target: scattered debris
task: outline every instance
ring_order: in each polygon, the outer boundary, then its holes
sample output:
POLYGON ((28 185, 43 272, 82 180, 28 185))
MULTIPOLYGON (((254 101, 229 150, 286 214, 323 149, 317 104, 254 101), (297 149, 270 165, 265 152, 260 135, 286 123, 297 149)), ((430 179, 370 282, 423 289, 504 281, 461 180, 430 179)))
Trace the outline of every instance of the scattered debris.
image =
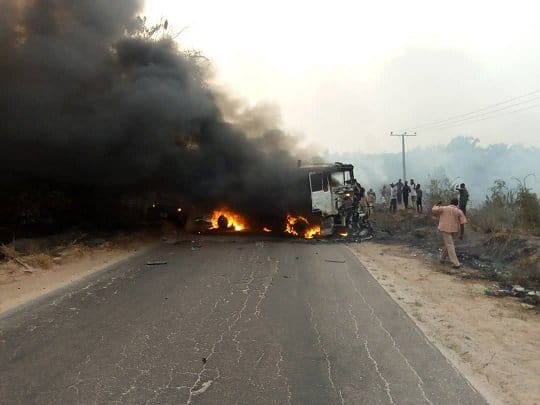
POLYGON ((203 393, 212 385, 213 381, 211 380, 203 383, 202 382, 201 388, 200 388, 197 390, 192 392, 192 395, 196 396, 199 395, 203 393))
MULTIPOLYGON (((525 288, 519 285, 505 285, 501 283, 496 283, 491 287, 489 287, 484 290, 485 294, 490 296, 501 297, 507 296, 519 298, 522 300, 525 305, 530 305, 535 306, 540 305, 540 291, 525 288)), ((525 308, 529 309, 530 308, 522 305, 525 308)))
POLYGON ((514 285, 512 289, 514 291, 518 293, 521 293, 525 292, 525 288, 521 286, 518 285, 514 285))
POLYGON ((148 261, 147 260, 146 265, 150 266, 161 265, 165 265, 169 262, 165 261, 148 261))
POLYGON ((523 308, 528 310, 536 308, 534 307, 536 306, 529 304, 525 303, 521 303, 521 305, 523 308))

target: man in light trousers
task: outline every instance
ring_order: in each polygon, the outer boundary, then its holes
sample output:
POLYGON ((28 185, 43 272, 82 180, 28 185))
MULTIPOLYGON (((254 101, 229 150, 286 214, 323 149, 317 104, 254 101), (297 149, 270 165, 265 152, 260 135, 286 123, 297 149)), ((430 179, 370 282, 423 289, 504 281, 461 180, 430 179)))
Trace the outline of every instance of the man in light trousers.
POLYGON ((441 206, 441 201, 431 209, 433 213, 439 216, 439 220, 438 229, 441 233, 444 242, 444 246, 441 258, 441 262, 445 261, 448 256, 454 268, 459 268, 460 264, 455 251, 454 241, 454 237, 459 231, 459 239, 463 241, 464 230, 464 226, 467 220, 463 212, 458 207, 458 198, 453 198, 448 206, 441 206))

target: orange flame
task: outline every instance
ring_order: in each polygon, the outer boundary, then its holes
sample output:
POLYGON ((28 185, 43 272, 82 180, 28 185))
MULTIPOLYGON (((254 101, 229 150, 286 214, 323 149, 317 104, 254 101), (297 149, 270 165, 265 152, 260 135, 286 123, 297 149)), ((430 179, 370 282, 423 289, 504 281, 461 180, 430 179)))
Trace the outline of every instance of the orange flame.
POLYGON ((320 234, 320 226, 316 225, 310 225, 308 220, 302 216, 295 216, 288 214, 286 218, 285 232, 295 236, 300 236, 297 230, 299 228, 301 229, 301 227, 297 228, 297 224, 299 225, 304 224, 306 228, 303 232, 303 237, 307 239, 313 239, 316 235, 320 234))
POLYGON ((316 226, 309 227, 304 234, 304 238, 309 239, 311 239, 315 237, 316 236, 320 235, 321 229, 319 228, 321 227, 316 225, 316 226))
POLYGON ((212 212, 211 221, 212 225, 211 229, 219 229, 219 225, 218 222, 220 217, 223 216, 227 219, 228 229, 233 229, 236 231, 242 231, 248 228, 246 220, 241 216, 227 209, 223 208, 221 209, 217 209, 212 212))
POLYGON ((273 231, 269 228, 267 227, 265 227, 264 226, 263 231, 268 233, 273 231))

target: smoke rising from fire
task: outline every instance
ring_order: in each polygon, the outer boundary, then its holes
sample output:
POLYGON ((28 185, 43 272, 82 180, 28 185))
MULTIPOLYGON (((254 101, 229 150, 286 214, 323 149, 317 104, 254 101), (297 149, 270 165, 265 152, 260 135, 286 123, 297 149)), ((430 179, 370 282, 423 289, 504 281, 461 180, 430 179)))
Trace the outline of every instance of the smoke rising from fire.
MULTIPOLYGON (((272 113, 244 110, 237 126, 226 122, 222 111, 227 101, 209 88, 197 59, 178 49, 177 43, 167 36, 151 37, 144 35, 144 22, 136 16, 142 5, 142 0, 25 0, 1 0, 0 31, 0 169, 6 187, 30 183, 66 184, 99 189, 139 191, 160 190, 177 192, 195 201, 205 201, 208 205, 226 203, 251 212, 285 210, 282 191, 289 187, 296 160, 291 157, 294 141, 272 126, 274 120, 256 117, 272 117, 272 113)), ((229 113, 237 111, 236 106, 229 106, 229 113)))

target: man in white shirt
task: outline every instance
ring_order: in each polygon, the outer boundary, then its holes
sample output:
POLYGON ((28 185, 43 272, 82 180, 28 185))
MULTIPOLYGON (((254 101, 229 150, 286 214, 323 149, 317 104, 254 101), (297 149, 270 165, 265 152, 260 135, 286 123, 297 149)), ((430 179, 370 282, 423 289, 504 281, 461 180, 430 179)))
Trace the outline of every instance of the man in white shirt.
POLYGON ((397 209, 397 204, 398 194, 397 185, 393 184, 390 184, 391 189, 390 202, 390 212, 392 213, 396 213, 397 209))
POLYGON ((416 210, 416 196, 417 198, 416 189, 416 185, 414 179, 410 179, 410 192, 411 204, 414 210, 415 208, 416 210))

